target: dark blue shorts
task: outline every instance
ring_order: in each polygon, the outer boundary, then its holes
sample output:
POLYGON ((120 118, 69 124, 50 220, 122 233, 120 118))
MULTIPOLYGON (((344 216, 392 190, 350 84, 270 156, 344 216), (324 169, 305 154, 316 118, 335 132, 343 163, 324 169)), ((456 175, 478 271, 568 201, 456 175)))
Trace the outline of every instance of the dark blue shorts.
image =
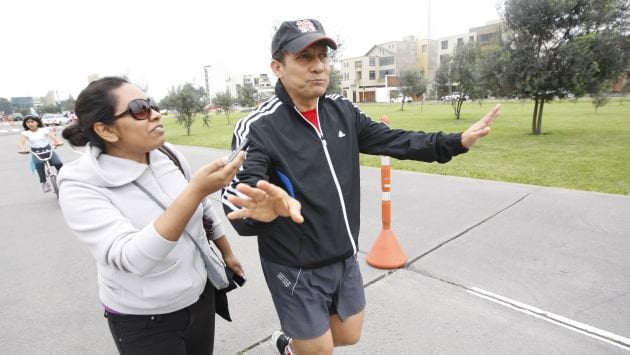
POLYGON ((356 258, 353 256, 346 259, 327 266, 311 269, 298 268, 277 264, 261 258, 261 265, 284 333, 293 338, 300 339, 311 339, 322 335, 330 328, 329 317, 334 314, 338 315, 342 321, 353 315, 358 313, 365 308, 365 295, 361 273, 356 258))

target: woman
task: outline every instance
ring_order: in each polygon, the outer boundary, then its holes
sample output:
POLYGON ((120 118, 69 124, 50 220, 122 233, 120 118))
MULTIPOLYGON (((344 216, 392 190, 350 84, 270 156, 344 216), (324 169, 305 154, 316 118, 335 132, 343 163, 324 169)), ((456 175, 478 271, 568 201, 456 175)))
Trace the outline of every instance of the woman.
MULTIPOLYGON (((44 152, 51 149, 50 142, 57 146, 63 145, 63 142, 56 136, 54 132, 45 127, 39 117, 34 115, 26 115, 22 123, 24 130, 20 135, 18 145, 18 152, 22 154, 30 153, 26 145, 27 141, 31 149, 34 153, 44 152)), ((42 186, 43 192, 49 192, 52 188, 46 181, 44 162, 33 155, 32 160, 38 174, 40 182, 42 186)), ((56 153, 52 152, 50 163, 59 171, 63 165, 60 159, 56 153)), ((48 153, 41 155, 47 157, 48 153)))
POLYGON ((171 145, 166 145, 176 156, 186 175, 158 148, 164 145, 164 131, 158 106, 139 89, 122 78, 106 77, 90 83, 78 96, 75 107, 78 121, 64 130, 63 135, 72 145, 89 147, 81 157, 65 166, 59 177, 61 208, 68 225, 82 242, 88 246, 97 262, 99 293, 112 334, 120 354, 212 354, 214 339, 214 289, 220 282, 207 273, 201 249, 211 254, 202 223, 203 215, 213 220, 211 238, 219 249, 226 264, 239 275, 243 275, 243 268, 231 250, 218 217, 206 197, 227 184, 243 162, 244 152, 232 162, 217 160, 201 168, 193 176, 184 157, 171 145))

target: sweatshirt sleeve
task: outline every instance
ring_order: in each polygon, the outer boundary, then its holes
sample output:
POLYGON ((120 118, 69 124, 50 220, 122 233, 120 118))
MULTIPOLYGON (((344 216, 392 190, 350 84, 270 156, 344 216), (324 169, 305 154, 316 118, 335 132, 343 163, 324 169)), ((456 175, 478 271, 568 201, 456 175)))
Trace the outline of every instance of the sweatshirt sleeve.
MULTIPOLYGON (((204 216, 209 218, 212 222, 211 231, 210 235, 206 235, 208 239, 213 240, 219 239, 225 235, 225 231, 221 221, 210 199, 207 198, 202 201, 203 207, 203 212, 204 216)), ((207 233, 209 228, 204 228, 207 233)))
MULTIPOLYGON (((211 230, 211 235, 207 235, 208 239, 215 240, 224 236, 225 232, 224 228, 221 224, 221 221, 213 206, 212 202, 207 196, 202 202, 203 212, 204 216, 209 218, 212 222, 212 226, 206 229, 204 225, 204 230, 211 230)), ((179 151, 174 145, 164 142, 168 147, 176 156, 182 168, 185 177, 187 181, 190 181, 192 174, 191 168, 186 159, 179 151)))
POLYGON ((113 205, 109 199, 92 186, 84 183, 66 180, 60 192, 59 202, 67 224, 80 241, 86 245, 98 263, 110 266, 122 271, 140 275, 144 275, 148 273, 169 254, 172 249, 176 246, 176 242, 170 241, 160 236, 154 227, 152 221, 139 230, 113 205))

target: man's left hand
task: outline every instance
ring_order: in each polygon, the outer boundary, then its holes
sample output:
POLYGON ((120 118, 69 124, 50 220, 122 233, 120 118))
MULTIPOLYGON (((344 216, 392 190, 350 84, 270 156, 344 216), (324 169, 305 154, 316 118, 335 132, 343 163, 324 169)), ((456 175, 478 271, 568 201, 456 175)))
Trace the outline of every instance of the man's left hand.
POLYGON ((491 129, 490 127, 492 124, 501 113, 500 108, 500 104, 498 104, 489 112, 485 116, 470 127, 462 133, 461 139, 461 143, 467 150, 473 146, 477 143, 478 139, 488 135, 491 129))

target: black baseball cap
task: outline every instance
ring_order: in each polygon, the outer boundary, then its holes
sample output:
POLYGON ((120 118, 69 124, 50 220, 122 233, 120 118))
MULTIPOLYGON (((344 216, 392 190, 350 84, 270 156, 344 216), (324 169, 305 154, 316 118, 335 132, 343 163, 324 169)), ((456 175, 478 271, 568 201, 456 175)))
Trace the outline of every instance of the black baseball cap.
POLYGON ((283 22, 274 35, 272 42, 271 51, 272 57, 276 55, 280 51, 284 50, 290 53, 297 53, 317 42, 323 41, 329 47, 333 49, 337 49, 337 45, 334 40, 326 36, 324 29, 320 22, 314 19, 301 19, 303 20, 287 21, 283 22))

